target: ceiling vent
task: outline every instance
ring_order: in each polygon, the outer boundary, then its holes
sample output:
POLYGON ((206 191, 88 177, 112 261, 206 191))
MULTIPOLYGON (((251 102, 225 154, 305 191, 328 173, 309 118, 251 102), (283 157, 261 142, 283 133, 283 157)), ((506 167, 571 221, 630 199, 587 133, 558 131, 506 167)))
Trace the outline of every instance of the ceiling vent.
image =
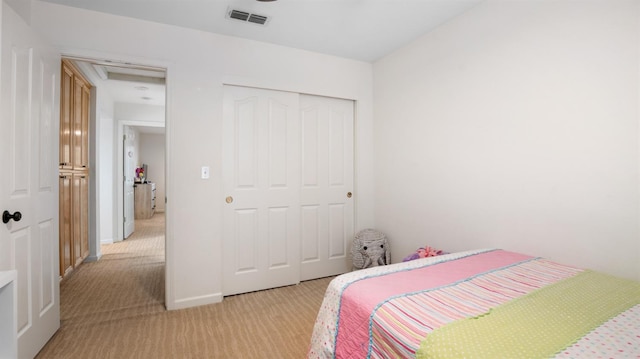
POLYGON ((227 18, 238 20, 240 21, 252 23, 260 25, 265 25, 269 22, 270 18, 268 16, 256 14, 245 11, 233 9, 229 9, 227 12, 227 18))

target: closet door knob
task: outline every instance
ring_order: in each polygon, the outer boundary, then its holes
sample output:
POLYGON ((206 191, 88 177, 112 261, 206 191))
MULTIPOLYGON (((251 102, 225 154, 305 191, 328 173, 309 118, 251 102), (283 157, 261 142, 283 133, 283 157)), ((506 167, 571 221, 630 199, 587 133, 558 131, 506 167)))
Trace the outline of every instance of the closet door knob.
POLYGON ((5 210, 3 213, 2 217, 3 223, 7 223, 12 219, 17 222, 21 220, 22 216, 20 212, 18 211, 17 211, 13 214, 12 215, 9 211, 5 210))
POLYGON ((232 196, 228 196, 228 198, 227 196, 225 200, 226 202, 227 203, 231 203, 233 202, 233 198, 232 196))

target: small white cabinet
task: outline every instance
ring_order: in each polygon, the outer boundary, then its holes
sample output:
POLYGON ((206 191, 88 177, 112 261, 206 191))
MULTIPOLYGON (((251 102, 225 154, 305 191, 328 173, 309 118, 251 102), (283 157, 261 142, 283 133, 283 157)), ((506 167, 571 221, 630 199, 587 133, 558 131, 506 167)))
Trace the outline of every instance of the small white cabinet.
POLYGON ((156 186, 155 183, 139 183, 134 186, 134 211, 135 219, 147 219, 152 217, 155 211, 156 186))
POLYGON ((16 315, 17 309, 16 272, 14 269, 9 271, 0 271, 0 358, 17 358, 17 319, 16 315))

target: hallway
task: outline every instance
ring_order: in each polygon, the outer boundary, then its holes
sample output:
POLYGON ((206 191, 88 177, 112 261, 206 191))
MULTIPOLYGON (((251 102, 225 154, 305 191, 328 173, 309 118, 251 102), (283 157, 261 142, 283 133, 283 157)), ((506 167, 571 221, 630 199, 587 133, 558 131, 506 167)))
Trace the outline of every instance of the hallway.
POLYGON ((81 345, 93 345, 75 340, 70 344, 71 338, 79 338, 90 336, 100 337, 100 333, 90 333, 96 330, 100 330, 117 322, 142 315, 165 312, 165 282, 164 278, 165 260, 164 213, 156 213, 151 219, 136 220, 134 233, 126 240, 102 246, 103 257, 98 261, 82 264, 67 278, 60 283, 61 325, 59 330, 38 355, 39 358, 59 357, 69 355, 77 351, 82 351, 81 345))
POLYGON ((151 220, 136 221, 136 232, 124 242, 103 246, 103 257, 99 262, 82 265, 61 284, 62 324, 60 329, 38 354, 37 358, 56 359, 79 358, 119 359, 128 358, 153 359, 168 358, 270 358, 295 359, 305 357, 316 317, 331 277, 308 281, 295 285, 227 297, 219 303, 178 310, 166 311, 164 304, 164 283, 163 216, 156 213, 151 220))

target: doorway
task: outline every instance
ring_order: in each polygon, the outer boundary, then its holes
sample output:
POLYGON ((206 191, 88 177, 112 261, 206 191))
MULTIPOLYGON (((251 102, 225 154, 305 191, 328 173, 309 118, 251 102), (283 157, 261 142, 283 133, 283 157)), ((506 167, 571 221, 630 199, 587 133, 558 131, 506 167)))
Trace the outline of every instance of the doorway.
MULTIPOLYGON (((125 173, 123 160, 125 153, 122 140, 125 126, 137 135, 131 150, 136 153, 135 161, 131 165, 137 168, 147 161, 155 164, 148 169, 153 175, 155 181, 162 184, 158 191, 162 196, 162 206, 156 210, 161 213, 162 221, 156 221, 166 241, 166 229, 164 217, 165 150, 166 88, 165 84, 166 70, 161 68, 102 60, 67 57, 67 61, 72 61, 92 85, 90 110, 89 151, 91 171, 89 198, 89 241, 90 253, 85 261, 99 261, 102 256, 102 246, 125 241, 124 190, 125 173), (140 154, 144 152, 145 138, 152 142, 153 150, 146 150, 154 154, 152 160, 146 160, 140 154)), ((136 174, 126 174, 133 179, 136 174)), ((165 282, 156 284, 165 287, 165 282)), ((133 221, 132 213, 129 220, 133 221)))

